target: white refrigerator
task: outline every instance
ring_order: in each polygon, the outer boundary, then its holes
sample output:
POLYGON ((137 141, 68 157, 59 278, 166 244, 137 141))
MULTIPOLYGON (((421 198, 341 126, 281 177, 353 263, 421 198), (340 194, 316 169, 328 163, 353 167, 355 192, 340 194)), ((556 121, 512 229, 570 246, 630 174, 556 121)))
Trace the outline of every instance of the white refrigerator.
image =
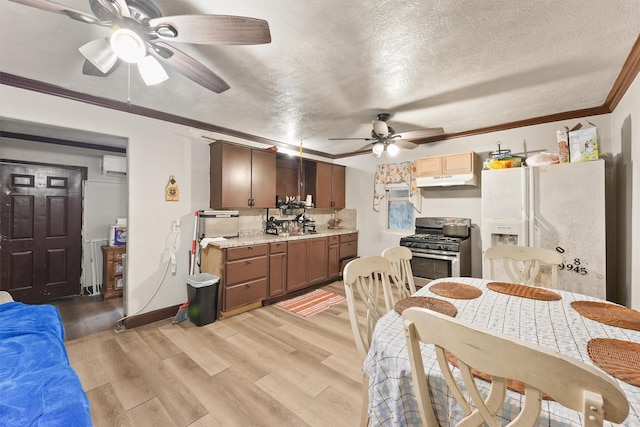
MULTIPOLYGON (((558 288, 606 299, 606 235, 605 212, 605 173, 604 160, 496 170, 483 170, 482 175, 482 227, 481 231, 483 255, 488 247, 499 245, 516 245, 546 248, 558 251, 563 255, 563 262, 558 273, 558 288)), ((505 272, 497 268, 495 280, 509 280, 505 272)), ((488 262, 483 257, 483 277, 489 278, 488 262)))

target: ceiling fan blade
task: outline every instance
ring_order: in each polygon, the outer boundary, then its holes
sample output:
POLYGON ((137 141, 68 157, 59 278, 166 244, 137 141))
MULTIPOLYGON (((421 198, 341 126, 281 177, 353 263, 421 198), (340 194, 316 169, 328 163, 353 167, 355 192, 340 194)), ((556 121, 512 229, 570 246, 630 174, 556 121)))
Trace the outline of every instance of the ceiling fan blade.
POLYGON ((91 15, 76 9, 71 8, 65 5, 48 0, 8 0, 10 1, 43 10, 66 15, 71 18, 78 21, 91 24, 110 25, 110 23, 103 22, 91 15))
POLYGON ((440 127, 435 128, 429 128, 418 130, 404 132, 398 133, 393 135, 393 138, 397 138, 407 140, 412 140, 426 138, 439 135, 444 134, 444 129, 440 127))
POLYGON ((401 139, 396 139, 392 141, 395 145, 401 148, 408 149, 414 149, 418 147, 418 144, 416 144, 407 140, 401 139))
POLYGON ((180 15, 154 18, 149 21, 150 30, 156 30, 159 38, 166 41, 202 44, 247 45, 271 43, 271 37, 268 22, 264 20, 238 16, 216 15, 180 15), (171 31, 161 31, 165 29, 174 30, 175 36, 170 35, 171 31))
POLYGON ((364 146, 363 146, 356 150, 357 151, 371 150, 374 144, 375 143, 371 143, 364 146))
POLYGON ((149 51, 158 61, 174 69, 188 78, 213 92, 220 93, 231 87, 220 77, 201 63, 185 53, 165 43, 158 42, 151 45, 149 51))
POLYGON ((118 67, 121 61, 117 61, 115 65, 105 73, 104 73, 94 65, 88 60, 85 60, 82 69, 82 73, 85 75, 99 77, 104 77, 108 76, 114 72, 118 67))

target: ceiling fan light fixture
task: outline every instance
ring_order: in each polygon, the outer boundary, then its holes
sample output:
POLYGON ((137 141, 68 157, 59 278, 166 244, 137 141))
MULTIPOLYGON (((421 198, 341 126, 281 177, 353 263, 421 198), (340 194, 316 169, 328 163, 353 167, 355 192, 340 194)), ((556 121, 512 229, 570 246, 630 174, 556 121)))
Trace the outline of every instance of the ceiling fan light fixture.
POLYGON ((382 142, 378 142, 373 145, 372 150, 373 154, 377 157, 380 157, 384 151, 385 150, 385 146, 382 142))
POLYGON ((397 155, 399 151, 399 147, 395 144, 393 143, 391 143, 386 146, 387 152, 388 150, 389 155, 393 156, 397 155))
POLYGON ((124 61, 130 63, 136 63, 144 59, 146 55, 146 48, 143 39, 135 32, 129 29, 124 28, 120 28, 113 33, 110 39, 110 43, 113 50, 118 57, 124 61))
POLYGON ((168 79, 168 75, 165 70, 159 62, 151 55, 147 55, 147 56, 137 63, 139 72, 142 78, 147 86, 158 84, 168 79))
POLYGON ((373 128, 376 134, 380 136, 387 136, 389 132, 388 126, 385 121, 377 120, 373 120, 372 123, 373 128))
POLYGON ((105 74, 111 70, 116 63, 118 58, 107 40, 103 38, 100 38, 87 43, 79 48, 79 50, 84 57, 103 73, 105 74))

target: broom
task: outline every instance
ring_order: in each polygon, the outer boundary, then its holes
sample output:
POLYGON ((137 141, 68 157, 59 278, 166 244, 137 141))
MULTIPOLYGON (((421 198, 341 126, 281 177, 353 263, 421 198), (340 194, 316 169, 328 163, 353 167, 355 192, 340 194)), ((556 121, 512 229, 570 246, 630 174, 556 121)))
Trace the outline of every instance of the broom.
MULTIPOLYGON (((193 276, 195 269, 195 257, 197 233, 198 219, 198 211, 195 211, 194 230, 191 250, 190 265, 190 270, 189 274, 193 276)), ((174 324, 179 323, 185 320, 189 320, 188 310, 189 306, 188 300, 180 306, 176 315, 173 321, 174 324)))

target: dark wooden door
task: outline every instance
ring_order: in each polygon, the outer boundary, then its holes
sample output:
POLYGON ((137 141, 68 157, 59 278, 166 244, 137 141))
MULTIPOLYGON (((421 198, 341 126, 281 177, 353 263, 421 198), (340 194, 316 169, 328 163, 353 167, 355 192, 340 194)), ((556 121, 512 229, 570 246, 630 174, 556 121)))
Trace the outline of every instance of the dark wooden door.
POLYGON ((9 292, 15 300, 27 303, 39 303, 66 296, 80 294, 81 252, 82 247, 81 234, 82 199, 81 191, 82 171, 44 166, 0 164, 0 175, 1 190, 0 199, 0 289, 9 292))

